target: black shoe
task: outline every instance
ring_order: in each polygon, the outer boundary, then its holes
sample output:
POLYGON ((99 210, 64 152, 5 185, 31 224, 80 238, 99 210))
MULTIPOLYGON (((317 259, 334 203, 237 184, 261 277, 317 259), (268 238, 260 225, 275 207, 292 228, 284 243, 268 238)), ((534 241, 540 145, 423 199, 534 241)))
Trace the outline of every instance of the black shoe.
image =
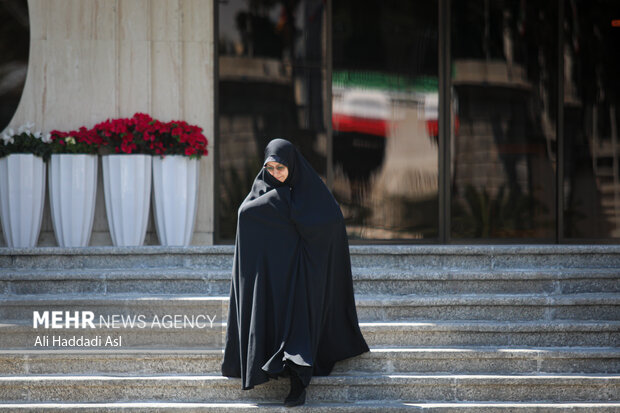
POLYGON ((305 387, 297 375, 293 372, 291 372, 290 380, 291 384, 291 388, 289 393, 284 402, 284 406, 288 407, 292 407, 302 405, 305 403, 306 393, 305 387))
POLYGON ((305 388, 303 388, 301 393, 296 397, 298 398, 291 399, 287 398, 285 401, 284 406, 287 407, 292 407, 302 405, 305 403, 306 396, 306 392, 305 388))

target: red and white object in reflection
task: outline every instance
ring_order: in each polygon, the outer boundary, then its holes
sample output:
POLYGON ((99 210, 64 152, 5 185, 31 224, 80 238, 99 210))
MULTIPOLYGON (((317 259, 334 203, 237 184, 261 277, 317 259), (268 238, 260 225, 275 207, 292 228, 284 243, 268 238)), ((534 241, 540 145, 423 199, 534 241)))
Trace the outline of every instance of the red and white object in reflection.
POLYGON ((391 106, 389 97, 385 92, 369 90, 350 90, 343 93, 342 101, 334 101, 332 119, 333 130, 340 133, 351 132, 386 137, 388 133, 388 129, 391 116, 391 106))

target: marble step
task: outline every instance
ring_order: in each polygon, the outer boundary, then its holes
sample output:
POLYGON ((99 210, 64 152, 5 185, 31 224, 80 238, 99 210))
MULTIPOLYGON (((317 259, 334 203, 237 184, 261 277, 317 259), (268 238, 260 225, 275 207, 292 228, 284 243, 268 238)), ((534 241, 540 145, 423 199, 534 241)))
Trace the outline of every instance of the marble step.
MULTIPOLYGON (((565 403, 523 402, 487 402, 483 403, 467 402, 435 402, 423 403, 415 401, 371 401, 363 400, 350 403, 308 402, 303 406, 296 407, 295 411, 304 412, 327 413, 396 413, 407 412, 450 413, 560 413, 569 411, 573 413, 617 413, 620 409, 620 402, 595 403, 581 402, 565 403)), ((290 413, 292 409, 284 407, 281 403, 230 402, 226 403, 161 401, 159 402, 126 402, 94 403, 0 403, 0 412, 41 413, 56 412, 103 413, 160 413, 168 412, 191 413, 202 413, 206 411, 214 413, 238 413, 258 410, 273 413, 290 413)))
MULTIPOLYGON (((352 266, 356 268, 379 269, 383 272, 394 270, 413 272, 417 269, 438 270, 454 269, 458 270, 541 269, 594 268, 620 268, 620 245, 441 245, 437 246, 417 245, 377 245, 361 246, 350 246, 352 266)), ((44 247, 24 249, 0 248, 0 268, 12 269, 66 269, 171 268, 175 269, 184 268, 220 270, 230 270, 234 248, 230 245, 214 246, 165 247, 159 246, 129 247, 99 247, 77 248, 44 247)))
MULTIPOLYGON (((401 372, 478 374, 483 373, 522 374, 560 373, 620 374, 620 348, 585 347, 509 348, 477 347, 443 348, 391 347, 373 347, 370 352, 337 363, 332 374, 383 373, 396 373, 401 372)), ((41 350, 21 349, 16 350, 0 350, 0 369, 5 375, 92 374, 148 375, 165 374, 219 374, 223 355, 223 350, 176 349, 150 349, 102 350, 98 349, 41 350)))
MULTIPOLYGON (((551 346, 574 347, 620 347, 620 321, 538 321, 516 322, 488 321, 441 321, 430 320, 424 321, 361 322, 360 327, 369 346, 449 347, 454 346, 523 346, 546 347, 551 346)), ((0 349, 23 348, 34 348, 38 337, 40 345, 42 337, 48 336, 50 346, 54 337, 66 338, 82 337, 96 341, 91 344, 103 348, 108 341, 111 346, 118 344, 123 348, 189 348, 218 349, 224 345, 225 323, 210 323, 206 320, 162 319, 156 323, 150 322, 124 327, 110 318, 108 326, 95 324, 96 329, 86 328, 52 329, 34 328, 31 322, 5 320, 0 325, 0 349)))
MULTIPOLYGON (((384 294, 397 295, 420 294, 559 294, 610 292, 620 292, 620 271, 615 268, 564 268, 516 269, 441 269, 420 267, 414 269, 392 268, 388 269, 353 267, 354 287, 356 294, 384 294)), ((100 269, 96 268, 20 268, 14 267, 0 268, 0 298, 16 295, 79 294, 178 294, 228 295, 230 290, 231 269, 204 268, 200 269, 181 267, 138 267, 100 269)))
MULTIPOLYGON (((415 295, 356 295, 358 318, 363 321, 430 320, 507 320, 512 321, 537 320, 620 320, 620 293, 588 293, 582 294, 547 295, 523 294, 415 295)), ((0 320, 33 320, 33 312, 54 311, 92 311, 96 317, 118 315, 144 315, 150 318, 154 315, 177 314, 189 315, 210 314, 220 321, 226 319, 228 311, 228 296, 186 296, 174 295, 164 296, 132 294, 119 294, 97 295, 93 294, 69 295, 50 294, 46 295, 18 295, 6 297, 0 307, 0 320)))
MULTIPOLYGON (((402 374, 363 374, 347 376, 335 375, 323 377, 314 377, 308 389, 307 402, 319 402, 378 400, 393 401, 402 400, 469 402, 499 401, 524 402, 615 402, 620 400, 620 375, 576 375, 562 374, 532 375, 506 375, 402 374)), ((146 376, 72 375, 0 376, 0 399, 6 402, 77 402, 85 400, 93 402, 150 401, 174 400, 188 402, 238 402, 242 401, 263 402, 282 402, 288 391, 288 380, 273 380, 248 391, 241 390, 240 379, 231 379, 215 375, 150 375, 146 376)))

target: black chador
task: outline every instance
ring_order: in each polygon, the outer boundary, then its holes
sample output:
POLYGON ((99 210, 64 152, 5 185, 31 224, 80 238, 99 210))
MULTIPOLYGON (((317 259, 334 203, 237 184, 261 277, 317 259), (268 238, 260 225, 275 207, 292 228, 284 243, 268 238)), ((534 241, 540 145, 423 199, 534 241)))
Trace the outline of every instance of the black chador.
POLYGON ((224 359, 222 366, 222 375, 230 377, 241 377, 243 389, 249 389, 272 378, 284 375, 292 368, 306 387, 313 375, 328 375, 336 362, 368 351, 368 347, 360 331, 355 305, 348 242, 342 214, 338 204, 319 176, 295 147, 284 139, 275 139, 270 142, 265 151, 265 163, 271 161, 280 163, 288 167, 288 177, 282 183, 263 168, 257 176, 250 192, 239 208, 224 359))

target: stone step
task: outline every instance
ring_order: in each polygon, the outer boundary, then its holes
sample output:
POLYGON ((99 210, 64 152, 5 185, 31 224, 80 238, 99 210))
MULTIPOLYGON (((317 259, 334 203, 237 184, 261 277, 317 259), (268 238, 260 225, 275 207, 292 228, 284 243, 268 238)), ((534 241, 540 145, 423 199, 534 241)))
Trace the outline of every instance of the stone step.
POLYGON ((611 293, 600 293, 596 294, 582 294, 551 296, 535 295, 514 295, 482 294, 431 296, 370 297, 358 296, 358 312, 360 320, 378 320, 387 321, 410 320, 493 320, 500 321, 567 320, 620 320, 620 294, 611 293))
MULTIPOLYGON (((397 295, 420 294, 563 294, 609 292, 620 292, 620 271, 616 268, 588 268, 564 269, 558 268, 521 270, 515 269, 482 269, 473 271, 467 268, 458 270, 450 269, 417 268, 411 270, 397 269, 365 268, 353 267, 354 287, 356 294, 384 294, 397 295)), ((86 268, 58 268, 45 269, 0 268, 0 298, 13 295, 56 294, 181 294, 228 295, 230 290, 231 269, 208 269, 143 267, 112 269, 86 268)))
POLYGON ((476 294, 480 293, 493 294, 560 294, 608 292, 620 292, 620 271, 616 268, 542 268, 532 269, 500 268, 472 270, 466 267, 459 269, 416 268, 412 270, 402 269, 386 269, 353 267, 354 288, 357 293, 404 295, 411 294, 476 294))
MULTIPOLYGON (((458 245, 436 246, 408 245, 362 246, 350 246, 352 266, 358 268, 379 269, 383 272, 393 270, 413 272, 417 269, 445 270, 449 269, 464 270, 533 269, 620 268, 620 245, 458 245)), ((128 247, 98 247, 76 248, 45 247, 25 249, 0 248, 0 269, 64 269, 175 268, 185 268, 219 270, 230 270, 234 246, 217 246, 164 247, 160 246, 128 247)))
POLYGON ((422 268, 436 270, 452 269, 457 271, 480 270, 500 270, 504 269, 545 271, 551 269, 565 269, 604 268, 611 269, 620 267, 620 245, 445 245, 437 246, 393 245, 375 246, 351 246, 351 259, 353 267, 409 270, 422 268))
MULTIPOLYGON (((557 413, 569 411, 573 413, 617 413, 620 409, 620 403, 609 402, 605 403, 586 403, 582 402, 564 403, 550 403, 490 402, 482 403, 464 402, 422 403, 415 401, 382 401, 378 402, 362 400, 363 401, 344 403, 308 402, 303 406, 296 407, 294 411, 322 413, 395 413, 420 411, 434 413, 557 413)), ((276 413, 290 413, 291 409, 282 406, 282 403, 243 403, 235 402, 225 403, 161 401, 162 402, 122 402, 100 403, 0 403, 0 412, 19 412, 42 413, 67 411, 85 413, 111 413, 115 412, 130 413, 152 413, 163 412, 201 413, 208 411, 214 413, 234 413, 257 410, 276 413)))
MULTIPOLYGON (((511 294, 496 295, 485 294, 428 296, 424 295, 389 296, 375 295, 357 295, 356 302, 359 319, 364 321, 427 320, 506 320, 514 321, 527 320, 620 320, 620 293, 588 293, 557 295, 511 294)), ((191 315, 206 314, 216 315, 218 321, 226 318, 228 311, 228 296, 165 296, 110 294, 106 295, 18 295, 5 298, 0 309, 0 320, 33 320, 33 312, 52 311, 72 312, 88 310, 97 315, 108 316, 119 314, 130 316, 140 314, 150 318, 154 315, 175 314, 191 315)))
POLYGON ((234 246, 201 246, 179 247, 143 246, 141 247, 98 247, 76 248, 49 247, 27 248, 0 248, 0 268, 13 269, 48 269, 53 270, 62 269, 66 270, 75 269, 95 269, 104 270, 133 268, 147 269, 152 268, 230 270, 234 246))
POLYGON ((124 294, 132 293, 141 294, 193 294, 228 295, 230 288, 231 270, 195 269, 179 267, 175 268, 142 267, 113 269, 86 268, 76 269, 59 267, 51 269, 18 269, 12 268, 0 271, 0 292, 6 296, 16 295, 51 294, 124 294))
MULTIPOLYGON (((587 347, 620 347, 620 321, 539 321, 517 322, 483 321, 430 321, 361 322, 360 327, 369 346, 449 347, 456 346, 523 346, 544 347, 555 346, 570 347, 574 346, 587 347)), ((121 338, 120 342, 110 341, 110 345, 117 344, 124 348, 191 348, 218 349, 223 347, 225 328, 225 323, 215 323, 211 326, 208 320, 188 319, 193 325, 183 324, 184 319, 158 319, 158 323, 147 322, 123 329, 121 320, 109 319, 110 326, 98 326, 94 329, 87 328, 53 329, 33 328, 32 324, 21 321, 6 321, 0 325, 0 349, 25 348, 34 348, 37 337, 49 336, 50 347, 54 336, 68 339, 74 336, 94 340, 98 337, 102 340, 92 343, 97 347, 105 347, 105 341, 121 338)))
MULTIPOLYGON (((530 375, 506 375, 402 374, 363 374, 352 376, 333 375, 324 377, 314 377, 307 391, 307 401, 312 402, 379 400, 459 401, 480 402, 484 401, 545 402, 612 402, 620 400, 620 375, 570 375, 566 374, 530 375)), ((273 380, 249 391, 241 390, 240 379, 231 379, 215 375, 150 375, 146 376, 62 375, 0 376, 0 399, 5 402, 79 402, 85 400, 92 402, 181 400, 185 402, 228 401, 276 402, 281 403, 288 391, 288 380, 273 380)))
MULTIPOLYGON (((333 374, 381 373, 395 373, 399 372, 477 374, 485 373, 514 374, 566 373, 609 374, 620 374, 620 348, 577 347, 573 348, 552 347, 542 348, 503 348, 475 347, 449 348, 375 347, 369 352, 340 362, 335 365, 333 374)), ((96 374, 137 375, 178 374, 192 375, 199 374, 219 374, 223 355, 223 350, 206 350, 188 349, 170 350, 166 349, 150 350, 146 349, 104 350, 73 349, 69 350, 44 350, 18 349, 20 350, 0 350, 0 370, 6 375, 26 375, 71 374, 75 375, 96 374)))
POLYGON ((154 315, 161 317, 168 314, 194 315, 205 314, 216 316, 217 321, 225 320, 227 316, 229 299, 227 296, 191 296, 171 295, 167 296, 159 295, 118 294, 100 295, 91 294, 73 295, 55 295, 25 295, 11 296, 4 299, 0 308, 0 320, 24 320, 32 323, 34 317, 32 312, 57 311, 75 313, 75 311, 88 311, 93 312, 97 321, 100 316, 107 318, 115 315, 132 316, 142 315, 152 321, 154 315))
POLYGON ((613 347, 620 345, 620 322, 615 321, 599 322, 575 322, 571 321, 531 322, 460 321, 429 321, 425 322, 379 322, 359 323, 365 338, 371 346, 389 346, 398 343, 405 346, 428 347, 440 346, 444 347, 457 346, 559 346, 571 347, 580 346, 613 347))

